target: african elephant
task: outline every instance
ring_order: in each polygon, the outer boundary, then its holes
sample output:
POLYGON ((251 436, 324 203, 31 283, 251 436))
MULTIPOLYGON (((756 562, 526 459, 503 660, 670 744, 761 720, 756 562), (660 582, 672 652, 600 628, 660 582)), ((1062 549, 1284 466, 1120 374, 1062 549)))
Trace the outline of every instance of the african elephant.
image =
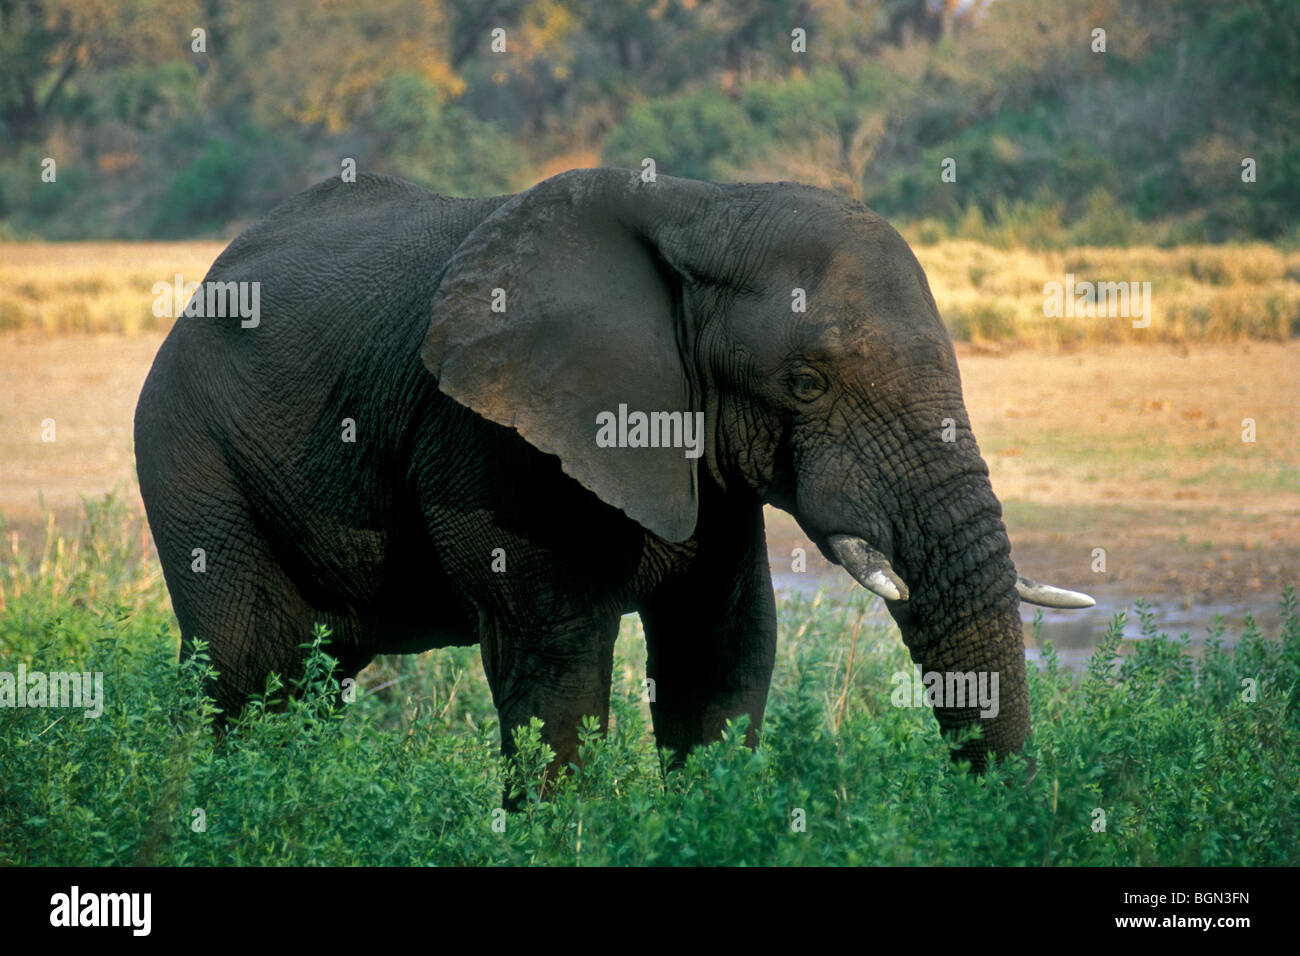
POLYGON ((353 676, 376 655, 477 643, 501 720, 503 752, 512 752, 511 728, 540 716, 558 768, 577 759, 577 728, 583 714, 607 719, 614 645, 621 615, 637 611, 645 626, 656 741, 679 755, 720 736, 726 720, 747 713, 756 743, 773 669, 777 632, 762 509, 766 502, 790 512, 816 547, 886 602, 914 659, 928 672, 1000 672, 998 716, 981 721, 975 706, 935 708, 944 732, 981 722, 984 740, 957 753, 975 766, 1020 749, 1030 730, 1019 601, 1086 607, 1088 597, 1018 579, 1000 511, 964 409, 956 360, 923 271, 900 234, 856 201, 792 183, 721 185, 605 168, 563 173, 515 196, 456 200, 383 175, 328 181, 284 203, 233 241, 209 270, 204 288, 260 288, 260 316, 180 316, 158 353, 137 405, 135 432, 139 482, 187 652, 196 637, 210 642, 219 706, 234 714, 272 671, 294 675, 315 621, 332 627, 341 676, 353 676))

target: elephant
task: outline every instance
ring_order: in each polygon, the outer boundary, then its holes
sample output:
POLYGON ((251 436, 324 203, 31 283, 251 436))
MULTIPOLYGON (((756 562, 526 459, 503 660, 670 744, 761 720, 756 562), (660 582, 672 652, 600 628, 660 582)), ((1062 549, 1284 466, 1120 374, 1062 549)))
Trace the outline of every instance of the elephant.
POLYGON ((1086 595, 1022 579, 963 402, 956 356, 921 266, 900 234, 858 201, 799 183, 719 184, 606 168, 566 171, 515 195, 454 199, 382 174, 330 179, 285 202, 229 243, 162 344, 139 397, 134 426, 139 486, 181 632, 182 660, 202 638, 218 675, 210 691, 229 720, 272 673, 298 674, 316 621, 330 627, 339 677, 353 677, 377 655, 477 644, 500 721, 502 754, 513 754, 512 728, 541 717, 555 773, 578 759, 578 728, 585 714, 608 720, 614 647, 622 615, 637 612, 644 626, 655 742, 676 760, 722 735, 728 720, 748 714, 747 743, 757 745, 774 666, 778 622, 765 541, 764 504, 788 511, 812 544, 883 601, 922 670, 1000 675, 997 716, 946 698, 933 709, 944 735, 978 724, 984 733, 952 754, 977 769, 1022 749, 1031 729, 1019 601, 1064 607, 1091 605, 1086 595), (258 289, 259 313, 203 314, 204 291, 245 289, 258 289))

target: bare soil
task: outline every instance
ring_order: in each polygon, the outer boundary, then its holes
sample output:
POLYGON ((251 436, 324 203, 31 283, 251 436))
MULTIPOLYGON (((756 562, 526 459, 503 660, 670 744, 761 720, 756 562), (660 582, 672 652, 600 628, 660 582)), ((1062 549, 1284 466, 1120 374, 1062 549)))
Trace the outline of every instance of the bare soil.
MULTIPOLYGON (((1300 584, 1300 451, 1295 418, 1300 407, 1300 343, 1254 343, 1094 348, 1073 354, 1022 351, 995 355, 967 349, 959 353, 966 404, 1005 512, 1018 568, 1030 576, 1089 591, 1115 603, 1140 593, 1202 604, 1275 601, 1283 586, 1300 584), (1242 440, 1245 419, 1254 420, 1254 442, 1242 440), (1095 570, 1097 548, 1105 551, 1105 572, 1095 570)), ((116 487, 138 508, 132 449, 133 407, 162 335, 45 337, 33 332, 0 335, 0 511, 8 527, 38 546, 49 508, 65 531, 74 527, 81 495, 98 496, 116 487), (46 419, 54 420, 54 441, 42 441, 46 419)), ((768 540, 775 570, 789 564, 792 548, 808 546, 792 519, 771 510, 768 540)), ((808 555, 808 572, 830 571, 816 554, 808 555)))

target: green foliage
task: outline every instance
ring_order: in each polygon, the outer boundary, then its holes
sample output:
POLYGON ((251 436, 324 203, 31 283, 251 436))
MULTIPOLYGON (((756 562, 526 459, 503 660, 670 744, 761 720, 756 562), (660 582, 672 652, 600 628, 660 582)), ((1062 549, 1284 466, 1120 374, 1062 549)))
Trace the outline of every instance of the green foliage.
POLYGON ((1264 239, 1295 243, 1300 217, 1300 57, 1300 6, 1283 0, 1117 0, 1107 6, 1108 49, 1100 54, 1089 47, 1096 12, 1089 0, 1006 0, 985 4, 893 3, 799 4, 782 0, 753 4, 634 0, 519 0, 490 4, 444 0, 381 0, 359 7, 306 0, 229 0, 199 16, 194 0, 128 0, 107 17, 102 0, 21 0, 0 7, 0 135, 13 147, 0 162, 0 235, 54 238, 177 236, 228 231, 316 180, 338 173, 341 157, 457 195, 499 194, 597 156, 607 163, 635 167, 648 155, 668 174, 711 179, 792 179, 840 190, 930 234, 1050 247, 1264 239), (199 53, 176 41, 174 23, 205 22, 209 48, 199 53), (40 159, 59 161, 59 187, 39 182, 40 159), (487 38, 496 26, 506 29, 509 56, 494 52, 487 38), (807 29, 807 50, 790 50, 790 23, 807 29), (1257 161, 1257 181, 1242 182, 1240 164, 1247 156, 1257 161), (944 159, 956 161, 956 182, 939 178, 944 159))
POLYGON ((509 192, 515 171, 521 163, 521 155, 513 140, 494 124, 482 121, 457 104, 443 105, 444 92, 416 76, 400 73, 387 84, 371 124, 384 147, 379 168, 451 196, 482 196, 509 192))
POLYGON ((44 159, 51 158, 49 149, 31 145, 6 155, 0 154, 0 226, 5 225, 16 234, 42 234, 49 222, 63 216, 74 206, 76 198, 92 187, 93 177, 83 164, 56 160, 56 180, 50 183, 42 179, 44 159))
POLYGON ((782 641, 761 747, 748 750, 743 719, 664 778, 640 691, 641 635, 628 621, 620 640, 608 733, 588 717, 580 735, 580 762, 545 791, 544 769, 552 757, 538 721, 514 731, 517 759, 498 758, 496 716, 472 647, 381 661, 361 675, 356 695, 340 694, 324 628, 304 637, 305 666, 291 689, 278 676, 219 740, 210 729, 216 708, 201 692, 214 672, 204 644, 177 670, 177 634, 153 563, 128 550, 139 529, 112 500, 91 510, 71 560, 20 554, 4 572, 5 613, 0 619, 0 668, 103 672, 104 712, 94 719, 74 709, 0 707, 0 864, 35 865, 684 865, 695 864, 800 865, 1296 865, 1300 860, 1300 611, 1294 590, 1284 593, 1280 634, 1267 638, 1251 621, 1230 649, 1220 622, 1200 652, 1161 633, 1150 609, 1138 603, 1139 637, 1126 640, 1121 613, 1081 677, 1064 670, 1049 645, 1030 676, 1035 774, 1019 756, 977 778, 951 764, 929 710, 893 707, 891 674, 912 667, 896 633, 864 618, 862 606, 794 597, 780 605, 782 641), (516 813, 501 810, 506 788, 523 798, 516 813))
POLYGON ((147 131, 167 130, 199 109, 199 73, 192 64, 178 61, 169 61, 158 65, 136 64, 126 67, 113 76, 113 86, 107 101, 112 117, 131 127, 147 131))
POLYGON ((602 157, 606 164, 640 169, 644 157, 654 158, 658 171, 668 175, 699 179, 725 179, 724 165, 757 148, 758 138, 751 120, 742 107, 717 90, 706 90, 674 98, 654 100, 633 107, 623 122, 610 133, 605 142, 602 157))
POLYGON ((237 204, 242 185, 245 162, 238 149, 226 140, 213 139, 209 141, 195 160, 176 175, 159 208, 154 230, 155 234, 169 236, 204 233, 219 227, 231 208, 237 204))
POLYGON ((276 169, 271 160, 272 155, 292 154, 293 150, 258 128, 247 124, 231 137, 207 137, 191 160, 178 171, 154 208, 155 217, 150 229, 151 235, 171 237, 218 232, 231 216, 246 211, 251 217, 267 211, 266 175, 260 171, 276 169))

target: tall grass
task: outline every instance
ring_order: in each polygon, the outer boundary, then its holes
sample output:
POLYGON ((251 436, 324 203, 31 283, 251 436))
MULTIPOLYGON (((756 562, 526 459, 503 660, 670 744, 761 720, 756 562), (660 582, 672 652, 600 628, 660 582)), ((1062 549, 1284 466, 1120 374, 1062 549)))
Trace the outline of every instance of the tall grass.
POLYGON ((1035 774, 1020 757, 978 778, 951 764, 930 711, 892 706, 892 674, 911 667, 895 632, 863 620, 861 605, 795 598, 782 604, 780 652, 762 746, 754 753, 743 745, 743 723, 666 778, 661 773, 642 692, 644 650, 639 626, 629 618, 619 639, 610 734, 583 732, 583 763, 546 802, 540 799, 540 772, 549 758, 537 725, 517 731, 520 760, 504 768, 497 755, 497 720, 474 647, 383 660, 362 674, 354 700, 345 700, 330 673, 326 634, 303 635, 313 654, 297 695, 283 712, 267 705, 286 695, 278 678, 220 742, 207 729, 214 710, 198 691, 209 668, 202 654, 178 670, 177 635, 153 561, 132 553, 135 519, 109 501, 73 542, 47 548, 62 564, 11 547, 1 572, 7 603, 0 621, 0 669, 103 671, 107 702, 98 720, 74 710, 0 707, 0 864, 78 864, 534 864, 1300 864, 1300 610, 1288 589, 1276 640, 1250 624, 1230 651, 1218 631, 1203 657, 1193 658, 1186 639, 1170 639, 1140 604, 1141 640, 1124 641, 1119 617, 1083 675, 1070 674, 1048 649, 1043 670, 1030 669, 1035 774), (524 795, 520 813, 501 812, 503 786, 524 795))
MULTIPOLYGON (((1098 342, 1135 343, 1288 339, 1300 333, 1300 249, 1287 250, 1266 244, 1106 247, 1085 245, 1037 252, 991 232, 980 240, 944 238, 925 226, 905 230, 927 275, 944 318, 956 339, 984 344, 1066 347, 1098 342), (1153 317, 1150 328, 1134 329, 1127 318, 1045 317, 1043 285, 1063 281, 1067 272, 1086 282, 1152 282, 1153 317)), ((39 330, 48 333, 137 333, 166 330, 173 320, 152 315, 154 282, 171 282, 178 271, 189 281, 200 281, 224 245, 219 242, 0 244, 0 330, 39 330)))
POLYGON ((186 242, 110 242, 32 243, 0 242, 0 330, 34 330, 50 334, 75 333, 117 333, 130 335, 169 329, 173 319, 153 315, 153 285, 158 282, 173 283, 176 272, 182 273, 185 282, 200 282, 226 243, 206 241, 186 242))
POLYGON ((1145 344, 1256 339, 1282 341, 1300 334, 1300 250, 1287 251, 1262 243, 1229 246, 1186 246, 1169 249, 1149 247, 1079 247, 1063 250, 1034 251, 960 239, 947 239, 928 244, 916 241, 913 249, 926 272, 938 305, 955 339, 983 344, 1013 344, 1060 348, 1099 343, 1145 344), (1078 282, 1151 282, 1151 326, 1134 329, 1131 317, 1046 316, 1044 286, 1050 282, 1064 283, 1068 273, 1078 282))

